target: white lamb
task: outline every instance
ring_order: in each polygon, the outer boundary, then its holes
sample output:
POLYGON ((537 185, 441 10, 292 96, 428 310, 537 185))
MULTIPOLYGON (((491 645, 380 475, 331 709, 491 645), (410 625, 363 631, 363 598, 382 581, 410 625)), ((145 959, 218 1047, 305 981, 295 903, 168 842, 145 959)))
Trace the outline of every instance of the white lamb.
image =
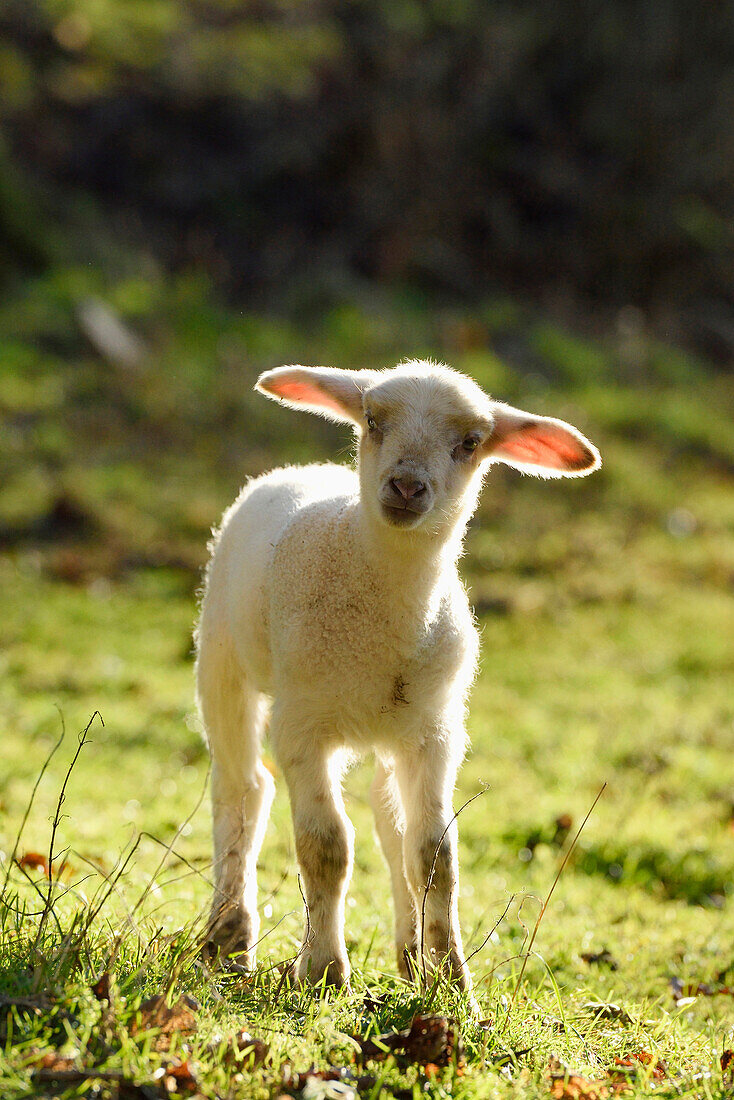
POLYGON ((343 930, 345 897, 352 863, 353 829, 344 811, 340 780, 349 756, 374 750, 377 760, 372 799, 378 833, 392 876, 398 965, 407 977, 422 946, 428 966, 444 964, 463 990, 472 990, 459 929, 456 825, 452 821, 452 794, 465 747, 465 701, 477 667, 478 635, 456 565, 486 470, 496 460, 543 477, 584 476, 600 466, 598 450, 571 425, 492 402, 474 381, 442 365, 412 361, 384 371, 286 367, 263 373, 256 388, 281 402, 354 424, 359 471, 331 464, 281 468, 249 482, 224 517, 208 571, 197 639, 198 698, 211 752, 216 886, 209 934, 212 947, 247 967, 253 965, 257 938, 256 863, 273 794, 273 780, 259 756, 271 700, 269 739, 289 789, 297 853, 308 909, 307 933, 294 970, 297 979, 344 984, 350 971, 343 930))

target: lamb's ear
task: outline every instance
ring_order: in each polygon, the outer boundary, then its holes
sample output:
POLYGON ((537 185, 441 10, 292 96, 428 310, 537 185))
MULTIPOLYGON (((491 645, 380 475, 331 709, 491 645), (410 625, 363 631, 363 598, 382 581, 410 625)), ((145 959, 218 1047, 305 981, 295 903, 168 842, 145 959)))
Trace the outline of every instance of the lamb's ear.
POLYGON ((255 389, 289 406, 306 409, 334 420, 358 423, 363 418, 362 395, 374 379, 374 372, 366 370, 355 371, 324 367, 308 367, 296 365, 277 368, 263 373, 257 381, 255 389))
POLYGON ((585 476, 602 466, 597 448, 575 428, 562 420, 534 415, 500 403, 494 403, 493 410, 495 420, 492 434, 483 447, 484 457, 503 462, 520 470, 541 477, 572 477, 585 476))

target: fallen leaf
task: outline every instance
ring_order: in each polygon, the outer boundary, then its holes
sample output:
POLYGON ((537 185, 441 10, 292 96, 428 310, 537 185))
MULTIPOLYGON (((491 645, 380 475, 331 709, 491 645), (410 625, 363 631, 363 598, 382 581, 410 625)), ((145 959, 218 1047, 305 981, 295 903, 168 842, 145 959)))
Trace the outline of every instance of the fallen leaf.
POLYGON ((138 1035, 151 1029, 159 1032, 154 1045, 157 1050, 166 1050, 170 1047, 172 1035, 176 1033, 194 1033, 197 1027, 196 1013, 200 1006, 194 998, 184 995, 180 997, 169 1006, 164 995, 160 994, 152 997, 142 1003, 130 1028, 131 1035, 138 1035))
POLYGON ((650 1076, 654 1079, 661 1080, 667 1077, 667 1066, 662 1060, 654 1058, 648 1051, 641 1051, 627 1055, 623 1058, 616 1057, 614 1065, 609 1071, 613 1078, 620 1077, 623 1081, 640 1074, 643 1066, 645 1076, 650 1076))
POLYGON ((550 1077, 550 1092, 554 1100, 600 1100, 626 1092, 631 1089, 635 1080, 641 1077, 662 1080, 667 1078, 667 1067, 663 1061, 655 1058, 647 1051, 632 1052, 623 1058, 617 1057, 613 1066, 609 1068, 605 1078, 593 1080, 586 1078, 567 1069, 556 1057, 552 1057, 549 1063, 548 1070, 550 1077))
POLYGON ((604 1080, 591 1080, 570 1072, 556 1057, 551 1057, 548 1067, 550 1078, 550 1093, 554 1100, 604 1100, 611 1094, 609 1084, 604 1080))
POLYGON ((364 1058, 383 1059, 387 1053, 402 1054, 404 1060, 421 1065, 432 1063, 441 1066, 449 1065, 453 1060, 460 1061, 461 1051, 456 1021, 447 1017, 415 1015, 410 1027, 398 1032, 390 1032, 365 1040, 357 1038, 364 1058))
POLYGON ((78 1069, 78 1063, 76 1058, 66 1055, 62 1055, 57 1051, 40 1052, 36 1050, 31 1052, 31 1057, 27 1060, 26 1065, 42 1070, 54 1072, 65 1072, 78 1069))
POLYGON ((105 971, 101 975, 92 985, 90 988, 96 999, 101 1002, 110 1002, 110 976, 109 972, 105 971))
POLYGON ((555 831, 551 843, 556 847, 563 847, 573 826, 573 819, 571 815, 567 813, 562 813, 554 821, 555 831))
POLYGON ((189 1062, 185 1060, 176 1059, 165 1065, 162 1082, 165 1090, 170 1093, 196 1092, 198 1087, 197 1080, 189 1062))
POLYGON ((65 858, 61 862, 54 863, 51 873, 49 867, 48 857, 42 853, 31 851, 25 853, 15 860, 18 867, 26 871, 41 870, 47 879, 52 873, 54 880, 68 879, 75 874, 75 869, 65 858))
POLYGON ((224 1065, 230 1066, 235 1065, 239 1068, 252 1069, 264 1063, 269 1053, 269 1045, 262 1040, 254 1037, 246 1029, 242 1029, 233 1036, 209 1044, 208 1049, 211 1054, 219 1058, 224 1065))
POLYGON ((585 962, 590 965, 596 964, 608 966, 610 970, 615 971, 618 969, 618 963, 608 949, 604 948, 599 952, 589 952, 581 953, 580 957, 585 962))
POLYGON ((556 1100, 603 1100, 610 1095, 610 1090, 607 1084, 602 1080, 597 1081, 587 1079, 577 1075, 571 1075, 567 1077, 556 1077, 551 1084, 551 1096, 556 1100))
POLYGON ((42 870, 45 876, 49 878, 49 866, 47 857, 41 853, 31 851, 25 853, 16 860, 17 864, 21 869, 28 870, 42 870))
POLYGON ((421 1064, 431 1062, 440 1065, 448 1065, 453 1060, 455 1051, 458 1045, 456 1021, 442 1016, 426 1016, 416 1015, 413 1020, 404 1045, 405 1054, 411 1061, 421 1064))
POLYGON ((592 1001, 584 1003, 583 1007, 586 1011, 591 1013, 599 1019, 615 1020, 621 1023, 633 1023, 629 1013, 618 1004, 609 1002, 597 1002, 592 1001))

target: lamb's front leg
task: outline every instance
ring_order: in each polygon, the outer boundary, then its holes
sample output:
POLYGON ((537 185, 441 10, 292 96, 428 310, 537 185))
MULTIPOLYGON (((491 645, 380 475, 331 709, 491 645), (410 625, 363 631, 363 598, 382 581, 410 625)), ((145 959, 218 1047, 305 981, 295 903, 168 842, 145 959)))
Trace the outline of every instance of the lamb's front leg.
POLYGON ((464 991, 471 992, 472 982, 465 962, 458 916, 458 877, 457 832, 451 801, 457 770, 455 758, 445 740, 437 738, 426 741, 419 751, 401 758, 398 763, 398 778, 406 819, 404 842, 405 871, 414 896, 418 920, 418 939, 423 948, 425 961, 433 968, 446 963, 453 979, 464 991))
POLYGON ((346 815, 341 790, 339 770, 333 757, 311 739, 300 738, 295 744, 291 739, 278 754, 289 788, 297 854, 308 911, 303 944, 296 968, 296 977, 318 985, 326 973, 327 984, 338 985, 348 983, 350 971, 344 936, 344 906, 352 864, 354 830, 346 815))

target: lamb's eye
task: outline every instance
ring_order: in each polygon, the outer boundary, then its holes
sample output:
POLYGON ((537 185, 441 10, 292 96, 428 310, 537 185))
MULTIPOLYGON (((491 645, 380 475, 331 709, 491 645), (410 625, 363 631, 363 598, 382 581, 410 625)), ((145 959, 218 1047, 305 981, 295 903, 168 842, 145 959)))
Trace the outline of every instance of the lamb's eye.
POLYGON ((375 431, 377 426, 375 419, 371 415, 367 415, 366 419, 368 430, 371 432, 375 431))
POLYGON ((479 439, 474 436, 468 436, 462 441, 461 448, 468 454, 474 453, 479 444, 479 439))

